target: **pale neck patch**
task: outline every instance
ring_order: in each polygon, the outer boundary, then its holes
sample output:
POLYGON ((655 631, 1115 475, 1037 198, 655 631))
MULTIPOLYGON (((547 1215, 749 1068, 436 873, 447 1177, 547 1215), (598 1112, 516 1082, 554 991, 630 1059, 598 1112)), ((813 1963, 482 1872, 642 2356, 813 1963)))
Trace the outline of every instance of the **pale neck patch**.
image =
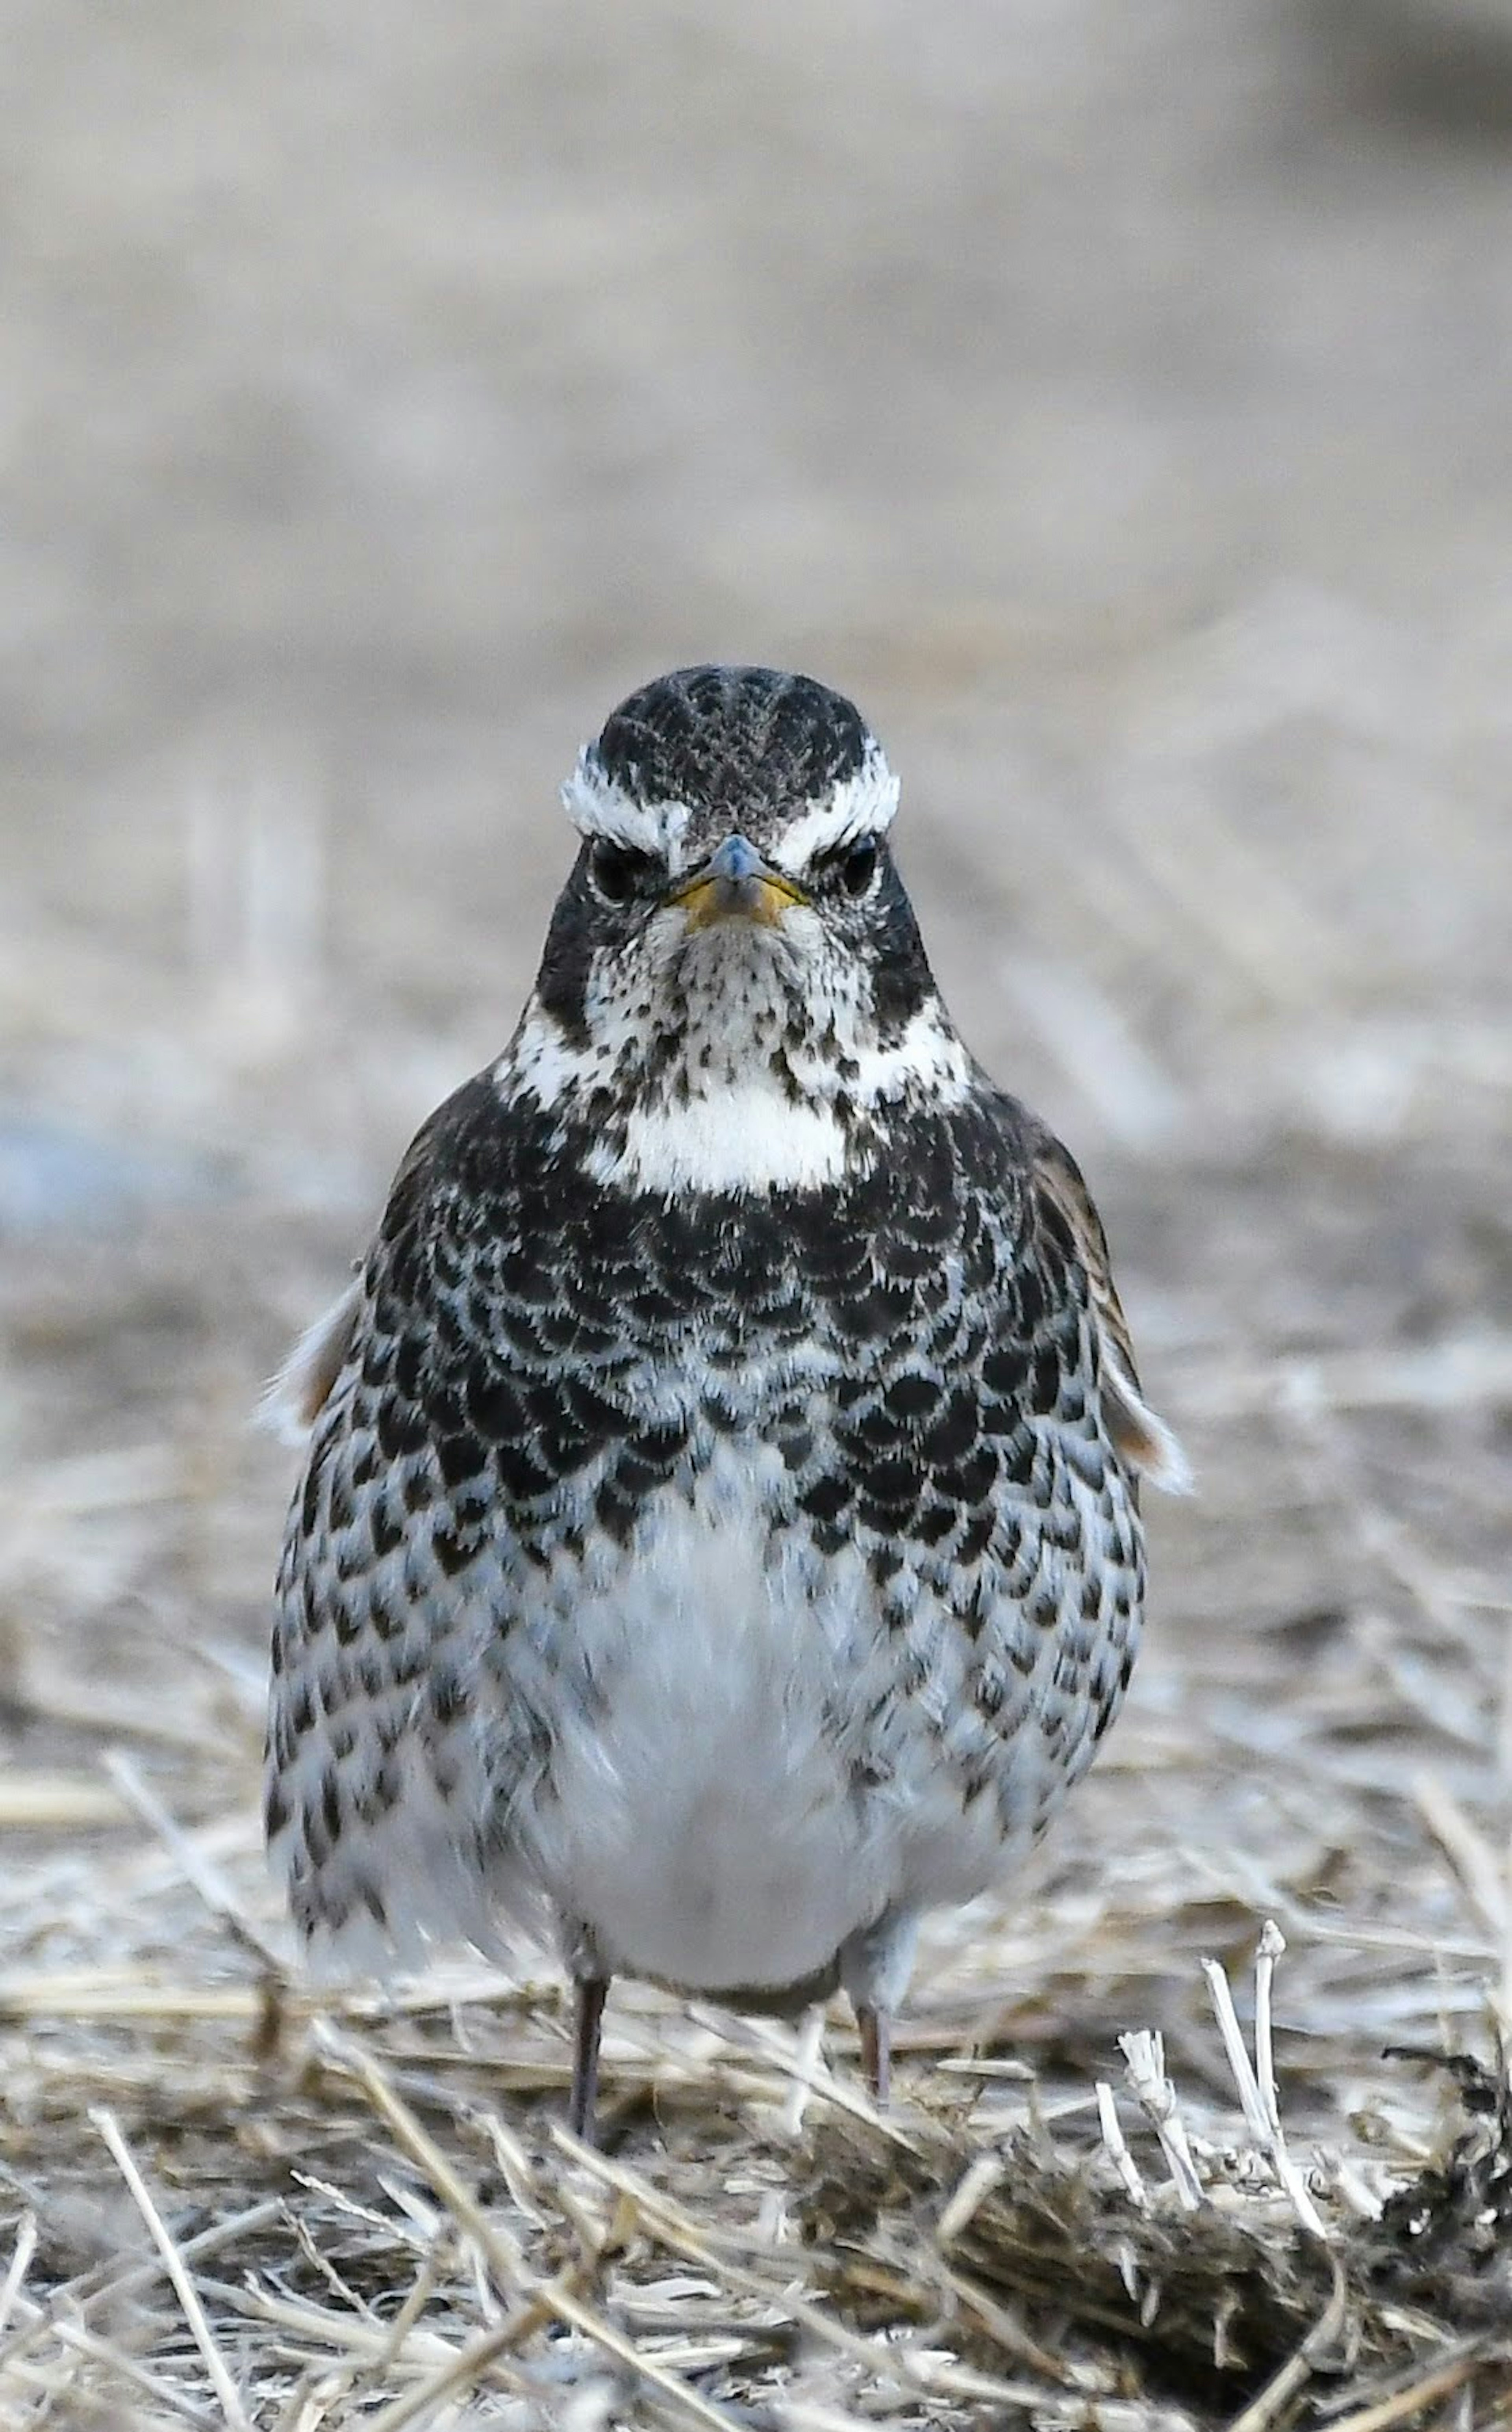
POLYGON ((964 1043, 951 1027, 940 998, 932 995, 916 1010, 893 1046, 860 1046, 854 1051, 858 1075, 848 1087, 855 1103, 867 1110, 912 1092, 943 1107, 960 1104, 967 1093, 971 1078, 971 1061, 964 1043))
POLYGON ((583 1092, 605 1078, 613 1057, 606 1046, 591 1046, 585 1050, 572 1045, 557 1018, 546 1012, 532 995, 511 1045, 492 1069, 492 1077, 506 1104, 529 1097, 546 1111, 553 1109, 576 1093, 583 1092))

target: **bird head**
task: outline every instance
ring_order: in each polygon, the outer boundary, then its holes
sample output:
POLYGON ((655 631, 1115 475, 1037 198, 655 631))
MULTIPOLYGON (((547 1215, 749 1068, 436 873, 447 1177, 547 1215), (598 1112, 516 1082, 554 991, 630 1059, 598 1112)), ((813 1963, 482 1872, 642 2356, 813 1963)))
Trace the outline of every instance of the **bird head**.
POLYGON ((629 697, 582 752, 563 794, 581 846, 554 912, 534 995, 515 1044, 516 1066, 544 1102, 568 1097, 584 1120, 612 1125, 666 1107, 699 1108, 705 1146, 722 1125, 721 1173, 736 1162, 731 1125, 785 1100, 800 1131, 802 1110, 823 1109, 832 1128, 864 1119, 878 1093, 938 1071, 949 1032, 888 841, 899 788, 881 748, 850 701, 811 679, 760 668, 706 666, 662 677, 629 697))

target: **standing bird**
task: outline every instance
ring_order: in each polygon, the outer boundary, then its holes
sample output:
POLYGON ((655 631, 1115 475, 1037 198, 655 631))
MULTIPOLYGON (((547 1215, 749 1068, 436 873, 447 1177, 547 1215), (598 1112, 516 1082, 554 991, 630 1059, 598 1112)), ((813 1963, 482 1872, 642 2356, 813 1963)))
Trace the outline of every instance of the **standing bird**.
POLYGON ((1184 1482, 1180 1449, 1143 1399, 1099 1220, 1068 1152, 973 1062, 948 1018, 887 842, 898 782, 850 701, 805 677, 711 665, 653 681, 615 710, 563 789, 582 843, 553 915, 536 984, 510 1046, 427 1122, 401 1165, 377 1238, 342 1301, 298 1345, 273 1395, 311 1431, 281 1556, 268 1742, 266 1831, 299 1927, 359 1956, 451 1934, 496 1950, 501 1918, 554 1925, 577 1994, 572 2128, 592 2136, 600 2018, 611 1977, 623 1972, 747 2005, 789 2010, 846 1988, 876 2099, 887 2097, 890 2019, 906 1989, 919 1917, 1000 1882, 1043 1830, 1119 1709, 1138 1646, 1144 1573, 1137 1481, 1184 1482))

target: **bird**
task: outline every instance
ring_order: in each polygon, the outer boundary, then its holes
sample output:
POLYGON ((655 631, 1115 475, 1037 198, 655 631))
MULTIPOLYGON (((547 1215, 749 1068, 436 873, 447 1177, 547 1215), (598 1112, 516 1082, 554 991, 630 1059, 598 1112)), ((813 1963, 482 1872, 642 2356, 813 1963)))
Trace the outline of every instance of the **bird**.
POLYGON ((845 1990, 872 2097, 889 2099, 892 2038, 922 1918, 1001 1885, 1045 1829, 1120 1710, 1141 1635, 1146 1574, 1139 1484, 1185 1487, 1182 1449, 1144 1396, 1099 1216, 1069 1151, 969 1055, 936 986, 890 841, 899 783, 856 706, 811 676, 705 664, 647 683, 613 712, 562 789, 580 841, 511 1043, 428 1118, 401 1162, 376 1236, 338 1302, 297 1343, 269 1399, 307 1445, 278 1565, 265 1780, 265 1833, 297 1926, 317 1957, 381 1970, 449 1937, 501 1954, 518 1931, 554 1936, 575 1993, 570 2129, 593 2139, 604 2000, 616 1975, 787 2015, 845 1990))

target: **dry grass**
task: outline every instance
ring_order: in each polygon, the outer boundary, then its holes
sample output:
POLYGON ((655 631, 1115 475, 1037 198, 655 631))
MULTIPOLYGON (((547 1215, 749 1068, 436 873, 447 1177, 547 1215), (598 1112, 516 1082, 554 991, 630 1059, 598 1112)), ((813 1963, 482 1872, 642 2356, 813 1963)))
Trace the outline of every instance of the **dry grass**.
POLYGON ((1506 817, 1510 53, 1492 8, 1190 0, 736 8, 115 10, 53 0, 9 43, 0 850, 0 2428, 256 2425, 258 2432, 680 2424, 1490 2432, 1512 2420, 1506 2026, 1512 2012, 1512 1668, 1506 1524, 1512 1421, 1512 824, 1506 817), (916 1979, 890 2120, 867 2112, 843 2018, 818 2041, 616 1987, 599 2159, 563 2140, 567 2025, 554 1970, 525 1956, 512 1983, 450 1955, 419 1984, 316 1993, 295 1976, 255 1828, 268 1592, 288 1470, 247 1426, 260 1379, 340 1280, 410 1129, 512 1021, 565 850, 550 791, 578 740, 632 680, 710 650, 803 663, 858 693, 907 777, 900 843, 941 975, 973 1045, 1072 1140, 1107 1214, 1151 1391, 1193 1454, 1199 1497, 1154 1511, 1152 1628, 1127 1714, 1056 1836, 997 1907, 937 1926, 916 1979))
POLYGON ((1207 1959, 1202 2001, 1161 1999, 1184 1952, 1240 1917, 1191 1896, 1193 1867, 1149 1868, 1142 1904, 1070 1865, 1024 1920, 939 1937, 903 2047, 903 2101, 882 2120, 859 2094, 843 2030, 829 2042, 625 1993, 606 2052, 605 2153, 585 2154, 558 2125, 568 2072, 560 1991, 459 1968, 382 1997, 321 1999, 293 1987, 270 1944, 252 1837, 249 1729, 228 1754, 244 1793, 189 1828, 166 1818, 133 1759, 119 1756, 102 1780, 41 1771, 8 1785, 6 1822, 53 1835, 53 1859, 14 1876, 7 1947, 57 1954, 11 1964, 0 1983, 14 2245, 0 2304, 0 2384, 10 2422, 298 2425, 777 2422, 816 2428, 857 2420, 1106 2426, 1330 2424, 1356 2432, 1419 2420, 1493 2423, 1512 2383, 1512 2102, 1504 2069, 1438 2055, 1487 2043, 1485 2019, 1445 1993, 1476 1974, 1403 1920, 1369 1937, 1311 1923, 1296 1953, 1267 1925, 1251 1989, 1207 1959), (1167 2015, 1180 2055, 1168 2065, 1159 2033, 1099 2031, 1100 2018, 1167 2015))
MULTIPOLYGON (((899 2102, 884 2120, 860 2096, 847 2021, 806 2035, 618 1988, 605 2051, 605 2153, 585 2154, 560 2129, 568 2072, 566 2013, 553 1968, 525 1957, 517 1983, 453 1959, 412 1984, 323 1993, 299 1980, 257 1847, 263 1597, 283 1481, 244 1424, 257 1374, 353 1236, 349 1209, 303 1218, 276 1186, 166 1206, 153 1227, 20 1248, 7 1303, 33 1429, 6 1485, 6 1669, 13 1763, 0 1785, 4 2183, 10 2245, 0 2298, 0 2421, 25 2425, 416 2426, 910 2423, 1078 2427, 1494 2425, 1512 2391, 1512 2097, 1501 2041, 1511 1984, 1512 1668, 1499 1572, 1512 1339, 1441 1238, 1501 1245, 1498 1170, 1479 1137, 1416 1120, 1368 1149, 1268 1139, 1216 1154, 1187 1127, 1108 1171, 1152 1376, 1200 1460, 1201 1496, 1156 1513, 1156 1629, 1130 1713, 1063 1829, 1003 1905, 935 1929, 900 2038, 899 2102), (1386 1221, 1415 1244, 1399 1283, 1383 1246, 1386 1221)), ((294 1024, 269 988, 259 1025, 206 1025, 196 1098, 250 1123, 259 1106, 296 1106, 294 1024)), ((407 1042, 371 1024, 342 1039, 361 1096, 407 1042)), ((95 958, 94 987, 143 986, 139 966, 95 958)), ((1046 1034, 1071 1066, 1085 1045, 1075 1022, 1046 1034)))

